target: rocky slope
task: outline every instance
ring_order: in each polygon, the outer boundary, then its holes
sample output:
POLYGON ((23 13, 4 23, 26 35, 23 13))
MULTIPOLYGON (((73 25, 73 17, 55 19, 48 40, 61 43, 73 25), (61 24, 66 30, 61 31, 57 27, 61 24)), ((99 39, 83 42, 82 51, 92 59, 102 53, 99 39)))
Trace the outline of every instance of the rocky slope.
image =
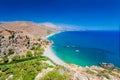
POLYGON ((120 70, 116 68, 113 69, 107 68, 96 66, 86 67, 82 67, 72 64, 71 65, 67 65, 66 68, 68 73, 71 77, 72 80, 120 80, 120 70))
POLYGON ((32 49, 33 46, 38 46, 38 45, 43 47, 44 48, 46 43, 47 44, 50 42, 42 38, 43 37, 47 35, 56 31, 58 30, 55 27, 54 29, 47 26, 39 25, 34 23, 26 22, 6 22, 8 23, 4 23, 0 24, 0 57, 3 57, 7 55, 7 56, 11 57, 15 55, 16 54, 24 55, 26 52, 27 51, 31 49, 32 49))
POLYGON ((98 66, 83 67, 72 64, 67 64, 69 65, 65 65, 64 67, 62 66, 58 68, 56 68, 45 70, 37 75, 35 80, 60 80, 62 79, 58 79, 58 77, 55 78, 55 74, 51 75, 48 74, 53 71, 57 71, 59 74, 64 75, 65 75, 64 73, 68 74, 67 75, 67 77, 63 79, 62 80, 120 80, 120 69, 116 68, 112 69, 98 66))

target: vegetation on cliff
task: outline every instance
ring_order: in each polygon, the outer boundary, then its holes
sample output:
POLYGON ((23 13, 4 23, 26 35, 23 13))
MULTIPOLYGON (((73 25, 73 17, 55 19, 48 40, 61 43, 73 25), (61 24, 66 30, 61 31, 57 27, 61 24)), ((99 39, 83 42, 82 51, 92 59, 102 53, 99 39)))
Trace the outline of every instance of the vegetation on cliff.
POLYGON ((30 59, 23 61, 10 64, 8 64, 0 65, 0 80, 4 80, 8 78, 12 75, 12 78, 9 80, 33 80, 37 74, 41 72, 42 69, 45 69, 49 67, 49 64, 45 63, 42 62, 41 58, 37 59, 38 58, 32 58, 34 59, 30 59))

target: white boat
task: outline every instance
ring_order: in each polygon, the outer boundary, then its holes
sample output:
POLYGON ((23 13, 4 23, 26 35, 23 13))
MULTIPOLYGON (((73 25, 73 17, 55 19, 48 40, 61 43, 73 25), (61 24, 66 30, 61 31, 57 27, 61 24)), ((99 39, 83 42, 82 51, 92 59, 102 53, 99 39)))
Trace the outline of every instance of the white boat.
POLYGON ((79 50, 75 50, 75 52, 79 52, 79 50))

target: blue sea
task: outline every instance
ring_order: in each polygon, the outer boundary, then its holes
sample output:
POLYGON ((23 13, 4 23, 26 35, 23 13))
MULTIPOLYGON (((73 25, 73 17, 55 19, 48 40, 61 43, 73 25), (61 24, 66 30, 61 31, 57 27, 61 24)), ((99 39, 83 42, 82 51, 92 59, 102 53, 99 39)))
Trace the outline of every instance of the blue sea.
POLYGON ((109 63, 113 63, 115 66, 120 67, 120 50, 119 37, 120 32, 118 31, 66 31, 52 36, 47 39, 54 41, 53 42, 55 43, 52 46, 52 48, 55 54, 66 63, 75 64, 82 66, 90 66, 94 65, 98 66, 101 62, 109 63))

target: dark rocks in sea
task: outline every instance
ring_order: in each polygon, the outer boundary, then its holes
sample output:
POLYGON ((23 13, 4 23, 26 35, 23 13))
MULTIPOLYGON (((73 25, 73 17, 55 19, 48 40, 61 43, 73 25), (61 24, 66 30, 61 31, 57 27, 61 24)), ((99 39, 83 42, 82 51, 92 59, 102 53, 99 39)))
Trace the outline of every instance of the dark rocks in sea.
POLYGON ((114 69, 115 67, 115 65, 111 63, 106 63, 102 62, 101 64, 100 62, 100 66, 106 68, 114 69))

